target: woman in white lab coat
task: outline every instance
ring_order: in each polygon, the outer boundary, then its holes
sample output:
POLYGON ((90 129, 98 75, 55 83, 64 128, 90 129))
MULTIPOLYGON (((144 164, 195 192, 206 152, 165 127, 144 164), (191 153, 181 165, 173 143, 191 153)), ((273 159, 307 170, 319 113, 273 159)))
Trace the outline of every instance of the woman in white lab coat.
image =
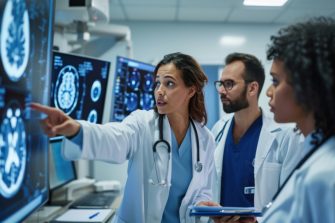
POLYGON ((158 64, 154 72, 156 85, 155 89, 156 109, 149 111, 134 111, 120 123, 108 123, 104 125, 98 125, 83 121, 75 121, 59 110, 36 104, 32 104, 33 109, 46 113, 48 117, 43 121, 45 131, 49 136, 62 135, 67 136, 63 148, 64 156, 71 159, 89 159, 100 160, 115 163, 122 163, 128 160, 128 176, 121 205, 117 213, 116 222, 139 223, 164 222, 190 222, 195 221, 189 215, 188 206, 212 199, 210 178, 214 172, 213 152, 215 147, 213 137, 208 129, 204 125, 207 119, 204 103, 203 87, 207 81, 207 78, 196 61, 190 56, 179 53, 174 53, 165 56, 158 64), (169 154, 167 145, 165 140, 172 149, 169 154), (161 135, 159 129, 162 128, 161 135), (155 146, 155 142, 160 142, 155 146), (153 152, 154 148, 157 152, 153 152))
POLYGON ((277 35, 271 37, 272 42, 267 52, 268 59, 273 59, 271 70, 273 81, 266 94, 270 97, 270 106, 276 121, 281 123, 290 122, 295 122, 302 133, 306 138, 305 146, 301 152, 306 154, 293 171, 275 197, 265 214, 262 222, 270 223, 283 222, 287 223, 296 222, 335 222, 335 116, 335 105, 334 101, 335 91, 335 20, 320 17, 311 19, 306 22, 300 23, 281 29, 277 35))

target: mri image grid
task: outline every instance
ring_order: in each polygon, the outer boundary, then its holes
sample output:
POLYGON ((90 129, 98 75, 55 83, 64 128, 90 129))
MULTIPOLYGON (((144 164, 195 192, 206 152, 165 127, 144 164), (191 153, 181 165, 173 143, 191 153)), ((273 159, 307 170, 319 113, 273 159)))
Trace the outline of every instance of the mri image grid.
POLYGON ((155 67, 153 65, 123 57, 117 57, 116 69, 114 83, 113 93, 114 99, 113 114, 112 121, 121 121, 128 115, 133 111, 137 109, 149 110, 153 108, 155 104, 154 95, 154 85, 155 81, 153 72, 155 67))
POLYGON ((44 135, 40 125, 35 125, 45 116, 30 110, 29 103, 34 102, 49 105, 50 74, 50 62, 53 34, 52 30, 53 12, 53 0, 32 0, 28 1, 9 0, 0 2, 0 102, 0 208, 0 222, 19 222, 48 200, 48 137, 44 135))
POLYGON ((101 123, 103 114, 106 90, 109 72, 110 62, 82 56, 78 55, 61 53, 59 52, 54 52, 53 59, 52 79, 51 90, 51 105, 60 109, 73 118, 79 120, 86 120, 95 123, 101 123))

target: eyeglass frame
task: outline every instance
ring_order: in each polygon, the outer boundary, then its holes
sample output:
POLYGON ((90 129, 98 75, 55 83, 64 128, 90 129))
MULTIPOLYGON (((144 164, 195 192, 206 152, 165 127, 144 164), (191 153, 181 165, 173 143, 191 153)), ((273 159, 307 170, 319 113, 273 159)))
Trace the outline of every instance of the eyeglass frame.
MULTIPOLYGON (((226 91, 230 91, 238 82, 235 81, 231 79, 229 79, 222 81, 220 80, 214 81, 214 85, 217 91, 219 92, 222 86, 225 90, 226 91), (229 87, 225 86, 225 83, 229 83, 232 82, 232 85, 229 87), (217 86, 218 83, 220 83, 220 86, 217 86)), ((250 83, 254 81, 255 80, 244 80, 244 83, 250 83)))

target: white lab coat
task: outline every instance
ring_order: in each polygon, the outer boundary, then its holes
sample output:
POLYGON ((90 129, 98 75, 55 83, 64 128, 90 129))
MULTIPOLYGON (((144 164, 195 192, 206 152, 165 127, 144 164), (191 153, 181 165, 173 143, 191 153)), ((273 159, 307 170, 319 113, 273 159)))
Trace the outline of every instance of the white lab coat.
MULTIPOLYGON (((299 134, 293 132, 291 125, 284 125, 276 123, 272 118, 268 116, 263 112, 262 117, 263 124, 258 141, 256 150, 254 170, 255 182, 254 204, 256 209, 260 210, 268 203, 269 203, 281 184, 294 167, 301 157, 296 151, 296 147, 303 144, 303 140, 299 134)), ((223 160, 225 140, 232 121, 232 117, 228 120, 222 119, 216 123, 212 130, 215 138, 218 133, 223 127, 226 121, 227 122, 221 140, 217 144, 215 152, 215 163, 216 173, 214 187, 214 195, 215 201, 219 202, 220 200, 221 177, 222 173, 222 162, 223 160)))
POLYGON ((335 137, 334 136, 317 149, 317 150, 301 167, 297 169, 277 197, 270 208, 265 213, 263 219, 263 223, 295 223, 299 222, 320 223, 335 223, 335 215, 334 213, 335 207, 335 137))
MULTIPOLYGON (((143 111, 137 110, 131 114, 121 123, 110 123, 103 125, 96 125, 83 121, 79 121, 83 129, 83 146, 82 151, 69 140, 65 140, 63 152, 65 156, 71 159, 79 159, 77 158, 100 160, 115 163, 122 163, 129 159, 128 168, 128 176, 121 205, 117 213, 116 222, 137 223, 153 223, 161 222, 162 215, 169 195, 169 186, 165 187, 150 184, 148 179, 157 179, 155 171, 153 156, 153 145, 159 138, 158 119, 153 110, 149 111, 143 111)), ((179 212, 181 223, 193 222, 194 218, 189 216, 188 206, 193 205, 201 201, 205 201, 212 200, 211 182, 211 178, 214 173, 214 167, 213 156, 215 145, 213 137, 211 133, 206 127, 202 127, 200 123, 194 121, 199 137, 200 161, 203 165, 202 172, 196 172, 193 167, 193 177, 181 205, 179 212)), ((196 139, 194 130, 191 127, 192 151, 192 160, 194 165, 196 163, 197 153, 196 139)), ((163 133, 164 139, 171 143, 171 129, 167 119, 165 116, 163 133)), ((172 158, 169 162, 168 182, 170 182, 171 176, 172 158)))

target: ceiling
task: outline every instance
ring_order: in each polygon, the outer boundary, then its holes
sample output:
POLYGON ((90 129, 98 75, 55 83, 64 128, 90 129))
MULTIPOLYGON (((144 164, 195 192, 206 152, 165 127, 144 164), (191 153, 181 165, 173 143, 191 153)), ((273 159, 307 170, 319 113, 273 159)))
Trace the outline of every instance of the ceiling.
POLYGON ((277 24, 290 23, 311 16, 331 16, 335 18, 335 0, 290 0, 282 7, 248 7, 243 5, 243 0, 109 0, 110 22, 121 21, 136 21, 181 22, 207 22, 230 23, 254 23, 277 24))

